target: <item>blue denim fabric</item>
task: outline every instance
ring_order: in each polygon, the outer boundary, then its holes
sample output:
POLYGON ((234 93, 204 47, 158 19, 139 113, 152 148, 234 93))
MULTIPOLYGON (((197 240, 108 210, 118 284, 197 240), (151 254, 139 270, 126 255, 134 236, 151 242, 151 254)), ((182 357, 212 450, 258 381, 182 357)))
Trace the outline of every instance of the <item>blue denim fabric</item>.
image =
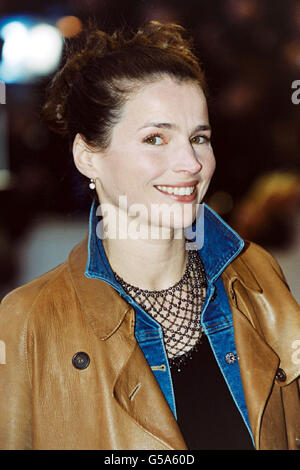
MULTIPOLYGON (((237 233, 226 224, 210 207, 204 204, 204 243, 199 252, 206 271, 208 285, 201 318, 203 329, 208 338, 214 355, 235 403, 243 419, 253 441, 240 375, 238 360, 228 363, 226 359, 228 353, 233 353, 233 358, 237 358, 234 336, 232 314, 226 292, 220 275, 239 253, 243 249, 244 243, 237 233), (213 293, 216 294, 212 300, 213 293)), ((136 314, 135 337, 176 419, 177 419, 175 400, 170 370, 164 345, 162 331, 160 325, 137 304, 124 290, 120 284, 116 281, 107 258, 101 239, 97 234, 98 219, 96 213, 96 205, 94 200, 90 213, 88 253, 88 260, 85 275, 89 278, 97 278, 110 284, 127 302, 133 306, 136 314)))

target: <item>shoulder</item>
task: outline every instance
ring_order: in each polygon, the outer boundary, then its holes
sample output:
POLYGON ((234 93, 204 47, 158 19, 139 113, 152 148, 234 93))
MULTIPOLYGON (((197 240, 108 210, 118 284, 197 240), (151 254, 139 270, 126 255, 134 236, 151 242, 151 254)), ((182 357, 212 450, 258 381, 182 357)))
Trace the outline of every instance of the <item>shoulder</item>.
POLYGON ((261 246, 245 239, 245 244, 243 249, 239 255, 232 262, 229 267, 229 270, 235 270, 238 274, 240 271, 243 276, 252 275, 258 282, 262 282, 267 278, 269 279, 276 278, 281 281, 287 286, 287 282, 284 274, 279 264, 276 259, 271 253, 261 246))
POLYGON ((31 381, 29 370, 30 370, 29 354, 34 350, 34 343, 37 332, 43 331, 48 335, 49 327, 49 319, 53 318, 53 309, 51 305, 53 297, 54 287, 58 282, 62 285, 63 272, 67 270, 64 264, 55 268, 49 272, 26 284, 13 290, 5 296, 0 305, 0 343, 2 354, 0 357, 0 364, 6 364, 5 368, 2 372, 1 381, 6 380, 8 384, 15 376, 15 371, 21 371, 20 376, 22 381, 27 384, 31 381))
POLYGON ((67 262, 65 262, 46 273, 31 281, 9 292, 2 300, 0 306, 0 325, 2 332, 5 327, 13 328, 14 325, 22 324, 26 323, 33 311, 38 310, 42 312, 44 305, 49 305, 50 300, 63 289, 66 292, 65 288, 68 281, 67 262))
POLYGON ((245 244, 244 248, 241 253, 241 258, 249 263, 254 262, 255 264, 258 262, 266 262, 270 264, 276 270, 280 269, 279 265, 275 258, 271 253, 261 246, 251 241, 245 240, 245 244))

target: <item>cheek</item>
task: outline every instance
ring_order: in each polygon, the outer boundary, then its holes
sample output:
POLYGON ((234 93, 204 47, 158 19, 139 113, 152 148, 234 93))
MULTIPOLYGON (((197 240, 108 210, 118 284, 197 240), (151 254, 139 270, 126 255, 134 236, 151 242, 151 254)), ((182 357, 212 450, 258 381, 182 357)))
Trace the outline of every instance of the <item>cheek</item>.
POLYGON ((209 154, 209 157, 207 161, 206 169, 206 173, 207 179, 211 179, 213 175, 216 168, 216 162, 215 157, 213 152, 212 151, 210 156, 209 154))
POLYGON ((134 168, 131 168, 130 159, 125 155, 118 153, 112 153, 107 156, 101 167, 101 178, 104 184, 109 185, 114 188, 122 187, 131 180, 131 176, 134 172, 134 168))
POLYGON ((137 157, 134 162, 134 167, 132 170, 136 177, 138 185, 147 185, 148 183, 153 184, 153 181, 157 178, 166 170, 165 163, 161 156, 152 151, 153 152, 141 152, 137 157))
POLYGON ((146 189, 153 185, 153 181, 159 177, 162 171, 162 160, 152 154, 147 156, 147 152, 137 151, 137 149, 127 149, 126 152, 121 152, 111 153, 103 164, 101 170, 103 175, 102 182, 105 192, 116 202, 120 194, 127 196, 129 204, 136 203, 144 201, 146 189))

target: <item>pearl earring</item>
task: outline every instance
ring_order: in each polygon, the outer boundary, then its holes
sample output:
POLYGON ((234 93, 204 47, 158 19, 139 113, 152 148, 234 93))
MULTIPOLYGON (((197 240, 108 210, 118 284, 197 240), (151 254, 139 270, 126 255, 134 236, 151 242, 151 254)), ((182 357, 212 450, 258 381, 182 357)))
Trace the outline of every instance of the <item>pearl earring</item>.
POLYGON ((95 183, 94 179, 91 178, 90 180, 89 187, 91 190, 94 190, 96 186, 95 183))

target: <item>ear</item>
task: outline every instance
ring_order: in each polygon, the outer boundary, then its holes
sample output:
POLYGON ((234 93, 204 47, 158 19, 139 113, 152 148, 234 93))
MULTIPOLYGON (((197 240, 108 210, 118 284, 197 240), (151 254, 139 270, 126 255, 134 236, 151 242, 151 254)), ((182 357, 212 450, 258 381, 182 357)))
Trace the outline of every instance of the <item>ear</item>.
POLYGON ((89 150, 84 140, 81 135, 77 133, 73 143, 73 156, 75 165, 79 171, 84 175, 89 178, 95 178, 95 159, 97 158, 96 154, 89 150))

